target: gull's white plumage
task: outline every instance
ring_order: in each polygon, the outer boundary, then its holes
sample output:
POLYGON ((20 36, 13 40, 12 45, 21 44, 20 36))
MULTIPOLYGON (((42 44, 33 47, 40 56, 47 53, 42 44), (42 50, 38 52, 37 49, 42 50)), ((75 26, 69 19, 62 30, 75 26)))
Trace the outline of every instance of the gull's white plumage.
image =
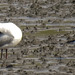
POLYGON ((1 48, 6 48, 17 45, 21 40, 22 38, 22 32, 19 27, 18 27, 13 23, 0 23, 0 48, 3 49, 1 48))

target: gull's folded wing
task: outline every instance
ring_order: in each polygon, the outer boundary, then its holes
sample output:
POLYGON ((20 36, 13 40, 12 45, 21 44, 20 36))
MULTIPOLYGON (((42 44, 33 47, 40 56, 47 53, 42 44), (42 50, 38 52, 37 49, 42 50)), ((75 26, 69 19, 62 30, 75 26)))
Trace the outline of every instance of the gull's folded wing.
POLYGON ((1 32, 0 33, 0 47, 1 47, 12 42, 13 38, 13 36, 6 34, 5 34, 1 32))

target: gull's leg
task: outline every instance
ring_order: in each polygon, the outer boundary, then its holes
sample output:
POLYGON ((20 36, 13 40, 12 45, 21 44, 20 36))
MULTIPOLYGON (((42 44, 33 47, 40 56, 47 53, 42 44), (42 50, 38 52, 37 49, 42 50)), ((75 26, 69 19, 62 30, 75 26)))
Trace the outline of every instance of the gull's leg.
POLYGON ((7 58, 7 52, 8 50, 6 48, 6 60, 7 58))
POLYGON ((1 49, 1 58, 2 60, 3 50, 3 49, 1 49))

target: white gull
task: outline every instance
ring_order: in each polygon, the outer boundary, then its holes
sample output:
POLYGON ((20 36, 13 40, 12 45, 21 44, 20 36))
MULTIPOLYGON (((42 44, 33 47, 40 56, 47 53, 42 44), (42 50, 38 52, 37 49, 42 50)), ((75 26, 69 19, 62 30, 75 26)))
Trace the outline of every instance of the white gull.
POLYGON ((13 23, 9 23, 11 22, 7 23, 0 23, 0 42, 1 56, 2 59, 3 48, 4 49, 6 50, 6 59, 7 57, 7 48, 12 47, 16 45, 21 41, 22 37, 22 32, 20 28, 18 27, 13 23))

